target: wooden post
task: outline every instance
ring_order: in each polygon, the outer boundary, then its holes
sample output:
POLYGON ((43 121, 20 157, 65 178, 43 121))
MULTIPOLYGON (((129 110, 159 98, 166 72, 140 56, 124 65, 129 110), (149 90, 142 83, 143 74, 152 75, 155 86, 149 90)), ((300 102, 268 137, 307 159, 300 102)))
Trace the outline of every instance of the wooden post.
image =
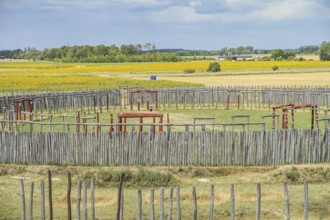
POLYGON ((235 185, 231 184, 231 220, 235 220, 235 197, 234 190, 234 186, 235 185))
POLYGON ((194 187, 192 188, 193 204, 193 220, 197 220, 197 203, 196 188, 194 187))
POLYGON ((176 197, 177 213, 177 219, 180 220, 181 220, 181 213, 180 198, 180 188, 178 185, 176 188, 176 197))
POLYGON ((77 220, 80 220, 80 209, 81 193, 81 182, 82 181, 78 180, 77 185, 77 220))
POLYGON ((80 111, 78 111, 77 116, 76 123, 77 123, 76 127, 77 125, 76 129, 76 132, 79 133, 80 133, 80 111))
POLYGON ((122 190, 123 180, 125 176, 124 173, 121 173, 119 182, 118 191, 117 207, 116 220, 120 220, 120 215, 121 205, 121 201, 122 195, 121 197, 122 190))
POLYGON ((304 220, 308 220, 308 182, 306 181, 304 181, 304 220))
POLYGON ((45 220, 45 207, 44 192, 44 182, 42 179, 40 186, 40 210, 41 214, 40 217, 41 215, 40 219, 42 220, 45 220))
POLYGON ((34 182, 31 182, 30 197, 30 215, 29 219, 32 220, 33 220, 33 198, 34 186, 34 182))
POLYGON ((154 190, 155 189, 151 188, 150 193, 150 219, 153 220, 155 219, 154 204, 154 190))
POLYGON ((94 220, 95 220, 95 180, 96 179, 92 178, 91 183, 91 219, 94 220))
POLYGON ((286 207, 286 220, 290 220, 290 206, 289 201, 288 186, 286 181, 284 184, 285 203, 286 207))
POLYGON ((53 211, 52 196, 52 185, 51 172, 52 171, 48 170, 48 179, 49 195, 49 216, 50 220, 53 220, 53 211))
POLYGON ((211 185, 210 194, 210 209, 209 220, 213 220, 213 216, 214 204, 214 185, 211 185))
POLYGON ((84 180, 83 185, 83 219, 86 220, 87 220, 87 182, 88 181, 84 180))
POLYGON ((168 220, 172 220, 172 214, 173 200, 173 187, 171 187, 169 193, 169 205, 168 209, 169 207, 168 214, 168 220))
POLYGON ((142 193, 140 189, 138 191, 138 220, 142 220, 142 193))
POLYGON ((161 187, 160 192, 160 220, 164 220, 164 187, 161 187))
POLYGON ((97 124, 96 129, 96 133, 98 137, 100 131, 99 118, 99 112, 97 112, 96 115, 96 122, 97 124))
POLYGON ((24 184, 23 179, 20 179, 20 188, 21 192, 22 204, 22 220, 25 220, 26 218, 26 214, 25 203, 25 199, 24 184))
POLYGON ((256 220, 260 220, 260 216, 261 204, 261 187, 260 183, 257 183, 257 198, 256 213, 256 220))
POLYGON ((71 173, 68 173, 68 182, 67 197, 67 204, 68 216, 68 220, 71 220, 72 219, 71 206, 71 173))

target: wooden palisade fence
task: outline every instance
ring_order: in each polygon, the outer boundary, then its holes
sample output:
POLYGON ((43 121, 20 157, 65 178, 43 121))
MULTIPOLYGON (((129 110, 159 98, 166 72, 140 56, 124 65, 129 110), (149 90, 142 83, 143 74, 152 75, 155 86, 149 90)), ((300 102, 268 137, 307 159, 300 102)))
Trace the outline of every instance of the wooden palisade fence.
POLYGON ((178 88, 172 88, 154 89, 154 93, 142 93, 132 96, 128 94, 137 90, 133 88, 90 91, 58 92, 36 93, 22 92, 17 94, 5 92, 0 96, 0 114, 10 110, 10 106, 14 105, 15 101, 26 98, 31 98, 35 117, 36 115, 45 113, 50 114, 55 113, 59 114, 64 113, 82 111, 86 108, 90 111, 107 111, 118 108, 126 108, 128 104, 147 106, 146 103, 154 108, 157 104, 157 109, 165 109, 171 106, 177 108, 189 109, 200 108, 227 109, 229 103, 237 105, 235 108, 246 109, 255 109, 266 108, 270 110, 272 106, 288 103, 293 103, 297 105, 310 104, 315 104, 322 108, 329 109, 330 103, 330 91, 329 87, 318 88, 304 87, 244 87, 240 86, 232 87, 221 87, 178 88), (228 91, 238 91, 233 93, 228 91))
POLYGON ((141 132, 137 131, 123 132, 113 132, 110 139, 110 132, 88 133, 50 132, 0 132, 0 162, 7 163, 52 164, 91 165, 204 165, 210 166, 239 165, 272 165, 292 163, 319 163, 330 162, 330 129, 321 130, 317 129, 312 130, 306 129, 297 130, 293 129, 284 130, 238 131, 233 130, 213 131, 190 131, 176 132, 168 130, 163 132, 141 132))
MULTIPOLYGON (((72 198, 71 200, 72 189, 71 175, 69 172, 68 177, 68 185, 66 198, 67 202, 67 219, 73 219, 72 213, 72 209, 76 209, 76 219, 92 219, 92 220, 100 218, 121 220, 125 219, 124 208, 124 199, 125 201, 123 182, 124 174, 121 174, 118 187, 117 205, 117 211, 110 216, 99 216, 97 213, 95 201, 98 201, 95 197, 95 180, 93 179, 88 184, 89 180, 77 181, 77 197, 76 206, 72 208, 72 198), (88 195, 88 185, 90 186, 90 195, 88 195), (88 206, 90 207, 90 213, 88 210, 88 206), (87 205, 88 201, 90 205, 87 205)), ((175 186, 175 204, 173 204, 173 193, 174 189, 172 186, 168 190, 168 196, 165 201, 165 188, 161 186, 159 196, 159 211, 156 217, 155 212, 155 192, 154 188, 150 188, 149 211, 143 212, 143 207, 142 199, 143 195, 140 189, 137 190, 137 210, 129 210, 130 216, 135 215, 136 219, 146 219, 147 217, 152 220, 157 219, 176 219, 181 220, 182 218, 181 209, 180 186, 175 186), (168 211, 166 211, 165 202, 166 200, 168 203, 168 211), (174 215, 176 212, 176 218, 174 215)), ((53 219, 55 212, 53 206, 51 171, 48 171, 48 189, 49 193, 48 200, 48 212, 46 212, 45 202, 45 186, 44 181, 41 181, 40 186, 40 213, 38 217, 33 213, 34 207, 33 208, 34 190, 34 182, 31 182, 28 207, 30 212, 26 213, 26 200, 27 200, 24 188, 24 183, 22 179, 20 181, 21 208, 22 212, 21 219, 25 220, 27 216, 30 219, 36 218, 44 220, 44 219, 53 219), (46 213, 50 216, 47 218, 46 213)), ((256 203, 255 214, 257 220, 261 219, 262 202, 261 183, 256 183, 256 195, 255 199, 256 203)), ((234 184, 230 184, 230 191, 230 219, 234 220, 236 217, 235 203, 240 203, 239 199, 235 198, 235 191, 234 184)), ((198 220, 198 203, 196 193, 197 189, 193 185, 192 190, 191 201, 193 208, 191 211, 191 219, 198 220)), ((290 220, 290 206, 288 184, 284 182, 284 207, 285 219, 290 220)), ((307 220, 309 216, 308 197, 308 182, 304 181, 304 194, 303 198, 304 202, 303 213, 301 213, 301 218, 307 220)), ((215 202, 215 189, 214 185, 210 185, 210 198, 209 219, 214 219, 215 202)), ((144 207, 148 210, 147 206, 144 207)))

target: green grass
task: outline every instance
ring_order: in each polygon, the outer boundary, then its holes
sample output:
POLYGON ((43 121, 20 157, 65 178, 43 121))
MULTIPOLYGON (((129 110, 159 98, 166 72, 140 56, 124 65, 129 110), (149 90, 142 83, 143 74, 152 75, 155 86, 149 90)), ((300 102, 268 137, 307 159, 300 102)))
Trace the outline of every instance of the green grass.
MULTIPOLYGON (((215 185, 215 196, 214 219, 230 218, 230 184, 235 184, 235 202, 237 219, 255 219, 256 197, 256 183, 261 182, 262 199, 261 212, 262 219, 283 219, 285 214, 283 182, 289 182, 290 209, 292 219, 303 219, 304 180, 309 181, 309 219, 326 219, 330 214, 330 209, 328 205, 330 201, 330 168, 330 164, 308 165, 260 166, 242 167, 237 166, 231 167, 197 167, 193 166, 167 167, 91 167, 22 165, 0 164, 0 219, 19 219, 21 215, 21 201, 19 181, 9 177, 18 176, 30 177, 30 180, 25 180, 26 207, 28 211, 30 186, 31 182, 35 183, 34 194, 34 211, 36 220, 40 214, 40 206, 39 197, 40 181, 44 179, 46 188, 46 213, 48 217, 48 202, 47 171, 52 169, 52 177, 61 179, 53 182, 53 202, 55 219, 65 219, 67 214, 66 205, 67 177, 69 171, 72 175, 72 194, 71 192, 73 216, 76 216, 77 181, 86 178, 90 183, 90 176, 96 178, 95 194, 96 216, 100 219, 115 219, 117 195, 117 178, 108 185, 98 181, 97 178, 105 174, 117 174, 121 172, 135 174, 147 172, 151 178, 142 178, 151 181, 147 185, 139 181, 131 182, 127 179, 124 183, 124 213, 125 219, 135 219, 137 215, 137 190, 142 189, 144 219, 150 218, 150 189, 155 188, 155 206, 156 218, 158 218, 160 201, 159 194, 161 185, 165 187, 165 214, 168 214, 168 195, 170 187, 180 186, 182 215, 182 219, 191 219, 193 210, 192 195, 192 187, 196 186, 198 203, 198 219, 208 218, 210 198, 210 184, 215 185), (159 177, 165 174, 170 174, 174 181, 169 183, 157 184, 159 177), (299 178, 293 182, 285 174, 292 171, 299 172, 299 178), (198 180, 203 177, 211 181, 205 183, 198 180)), ((176 196, 174 188, 173 202, 173 218, 176 219, 176 196)), ((88 184, 88 214, 90 215, 90 188, 88 184)))
MULTIPOLYGON (((198 118, 209 117, 214 117, 216 123, 225 123, 227 124, 232 123, 232 116, 243 115, 249 115, 250 117, 249 122, 262 122, 262 115, 271 115, 273 112, 266 107, 259 110, 255 108, 249 109, 237 109, 237 105, 231 105, 229 110, 226 110, 224 106, 219 105, 219 109, 215 109, 215 105, 208 109, 207 105, 203 106, 195 105, 194 109, 191 109, 191 106, 187 106, 184 110, 183 106, 179 106, 179 109, 176 109, 175 105, 167 106, 160 106, 159 110, 154 110, 155 113, 162 113, 164 117, 163 123, 166 124, 167 113, 169 114, 170 124, 194 124, 194 117, 198 118)), ((303 128, 307 129, 311 129, 311 114, 310 109, 300 109, 295 111, 294 124, 294 128, 299 129, 303 128)), ((117 114, 120 113, 119 108, 115 111, 100 113, 100 123, 106 124, 110 124, 110 113, 113 113, 114 123, 118 122, 117 114)), ((25 123, 23 124, 18 124, 17 127, 19 131, 30 131, 30 125, 25 123)), ((268 130, 272 129, 272 117, 268 118, 265 118, 265 128, 268 130)), ((53 123, 62 123, 62 118, 57 112, 53 118, 53 123)), ((253 125, 244 128, 251 130, 261 130, 263 125, 253 125)), ((201 119, 196 121, 196 124, 210 124, 214 121, 201 119)), ((235 123, 247 123, 247 118, 235 118, 235 123)), ((172 126, 172 131, 184 131, 184 126, 172 126)), ((93 110, 85 108, 84 111, 89 116, 96 116, 93 110)), ((54 125, 54 131, 61 132, 64 127, 61 125, 54 125)), ((138 124, 140 120, 136 119, 127 119, 127 123, 138 124)), ((64 123, 74 123, 76 122, 74 118, 65 118, 64 123)), ((152 118, 145 118, 142 123, 152 123, 152 118)), ((282 112, 278 110, 275 114, 280 114, 279 122, 279 126, 281 129, 281 118, 282 112)), ((224 126, 220 125, 216 125, 214 130, 222 130, 224 126)), ((40 131, 40 125, 34 125, 33 130, 36 131, 40 131)), ((206 125, 205 127, 207 131, 212 131, 212 125, 206 125)), ((289 128, 291 128, 292 119, 290 111, 289 118, 289 128)), ((325 126, 324 122, 320 122, 319 128, 323 130, 325 126)), ((49 125, 43 126, 43 131, 49 131, 49 125)), ((243 126, 235 126, 234 130, 242 130, 243 126)), ((74 132, 76 128, 75 126, 70 126, 70 131, 74 132)), ((128 105, 127 108, 122 110, 121 112, 130 112, 128 105)), ((94 119, 89 119, 86 123, 94 123, 94 119)), ((101 131, 107 131, 108 127, 102 127, 101 131)), ((201 126, 195 126, 197 131, 201 130, 201 126)), ((69 115, 74 115, 71 109, 68 112, 69 115)), ((43 122, 49 122, 49 119, 45 118, 44 117, 43 122)), ((146 125, 144 130, 148 131, 150 127, 146 125)), ((40 122, 40 116, 36 119, 35 121, 40 122)), ((323 117, 323 112, 321 110, 320 117, 323 117)), ((91 131, 93 127, 89 126, 88 130, 91 131)), ((69 127, 66 126, 64 128, 66 132, 69 127)), ((231 125, 225 128, 231 130, 231 125)), ((142 112, 147 110, 142 107, 142 112)), ((191 125, 190 129, 192 132, 193 128, 191 125)), ((62 109, 62 114, 66 114, 62 109)), ((138 112, 136 109, 132 112, 138 112)), ((277 119, 276 121, 276 128, 277 126, 277 119)))

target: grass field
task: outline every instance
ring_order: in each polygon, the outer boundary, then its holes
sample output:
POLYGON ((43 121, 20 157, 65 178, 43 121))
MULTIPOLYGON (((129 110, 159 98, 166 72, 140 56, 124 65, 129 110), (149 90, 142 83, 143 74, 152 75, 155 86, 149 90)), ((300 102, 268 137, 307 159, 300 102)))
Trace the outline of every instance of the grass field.
MULTIPOLYGON (((283 188, 283 181, 289 182, 290 209, 292 219, 303 219, 304 190, 303 181, 309 180, 309 219, 327 219, 330 214, 330 196, 330 164, 308 165, 297 165, 250 167, 115 167, 86 167, 62 166, 14 165, 1 164, 0 169, 0 199, 1 203, 0 210, 1 215, 0 219, 19 219, 21 215, 21 201, 19 181, 9 177, 18 176, 29 177, 29 180, 25 180, 26 204, 28 210, 30 186, 31 182, 35 182, 34 197, 34 210, 35 216, 40 216, 40 181, 44 179, 46 188, 46 213, 48 217, 47 171, 51 169, 53 178, 60 179, 53 182, 53 202, 55 219, 65 219, 67 214, 66 207, 67 173, 72 173, 72 191, 71 195, 72 201, 73 216, 76 216, 77 181, 85 179, 89 181, 94 177, 96 183, 95 198, 97 219, 115 219, 117 194, 118 173, 123 172, 128 176, 124 182, 124 213, 125 219, 137 219, 137 190, 142 189, 143 205, 143 219, 150 219, 150 206, 149 201, 151 188, 155 189, 155 212, 158 219, 160 202, 159 195, 160 186, 165 186, 165 216, 168 212, 168 195, 170 186, 180 186, 182 215, 182 219, 191 219, 193 211, 192 194, 192 186, 197 187, 198 219, 208 218, 210 199, 210 184, 215 185, 215 196, 214 219, 230 219, 230 183, 235 185, 236 219, 255 219, 256 197, 256 183, 261 183, 262 196, 261 213, 262 219, 283 219, 285 215, 285 206, 283 188), (145 182, 139 182, 138 176, 142 173, 147 174, 151 178, 145 178, 145 182), (200 178, 207 178, 210 182, 199 182, 200 178), (167 182, 162 179, 167 176, 167 182), (107 176, 113 175, 112 179, 107 176)), ((174 190, 173 218, 176 219, 176 195, 174 190)), ((88 215, 90 215, 90 185, 88 191, 88 215)))

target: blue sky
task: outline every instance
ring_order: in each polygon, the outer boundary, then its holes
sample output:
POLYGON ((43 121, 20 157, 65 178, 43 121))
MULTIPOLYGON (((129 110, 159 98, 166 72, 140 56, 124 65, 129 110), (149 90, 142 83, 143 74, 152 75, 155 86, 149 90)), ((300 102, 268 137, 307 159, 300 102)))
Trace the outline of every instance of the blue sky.
POLYGON ((317 45, 324 41, 330 41, 330 1, 325 0, 175 0, 0 0, 0 50, 33 47, 39 49, 59 47, 65 45, 106 45, 139 44, 154 43, 157 48, 173 48, 217 50, 225 47, 252 46, 256 48, 268 49, 279 48, 295 48, 305 45, 317 45))

